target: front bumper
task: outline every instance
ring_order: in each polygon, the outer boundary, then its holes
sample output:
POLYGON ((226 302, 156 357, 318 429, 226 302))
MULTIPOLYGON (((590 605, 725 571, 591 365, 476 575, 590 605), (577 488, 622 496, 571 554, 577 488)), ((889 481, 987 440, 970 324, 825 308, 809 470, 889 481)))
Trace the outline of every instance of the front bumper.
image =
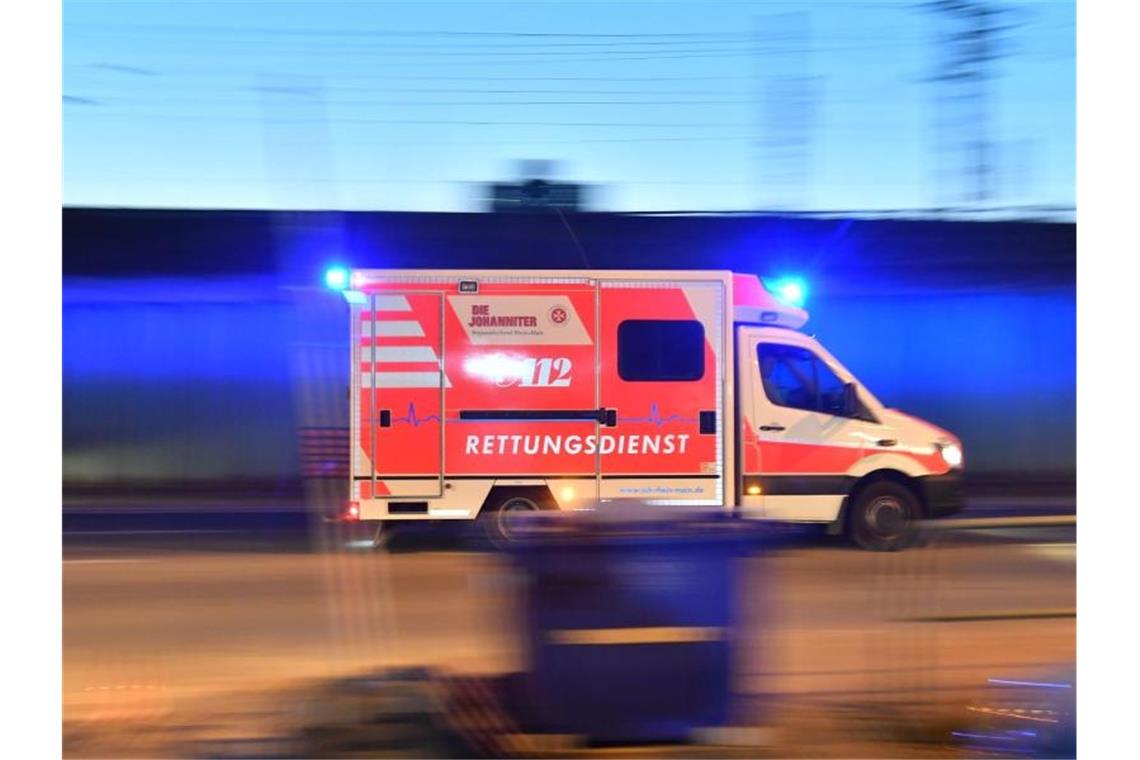
POLYGON ((963 490, 963 477, 961 471, 954 471, 941 475, 937 475, 921 478, 922 487, 926 506, 927 517, 932 518, 942 517, 954 514, 962 510, 965 505, 963 490))

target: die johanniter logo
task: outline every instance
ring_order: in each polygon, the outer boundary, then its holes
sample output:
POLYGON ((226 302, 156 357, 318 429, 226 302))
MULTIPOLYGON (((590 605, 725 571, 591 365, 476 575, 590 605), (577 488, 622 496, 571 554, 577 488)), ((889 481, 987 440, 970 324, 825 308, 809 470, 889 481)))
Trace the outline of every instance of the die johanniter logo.
POLYGON ((552 323, 556 325, 562 325, 568 320, 569 316, 565 307, 561 306, 555 306, 549 313, 549 318, 552 323))
POLYGON ((469 323, 469 327, 533 327, 538 325, 536 317, 529 315, 491 315, 489 304, 474 304, 472 308, 472 313, 469 323))

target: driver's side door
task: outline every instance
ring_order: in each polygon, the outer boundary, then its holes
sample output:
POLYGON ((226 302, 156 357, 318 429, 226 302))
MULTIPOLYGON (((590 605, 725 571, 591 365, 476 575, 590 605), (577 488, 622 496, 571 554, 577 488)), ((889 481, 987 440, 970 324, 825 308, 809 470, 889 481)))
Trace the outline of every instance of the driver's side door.
POLYGON ((760 491, 763 516, 767 519, 816 522, 835 520, 854 479, 846 474, 862 458, 873 421, 859 418, 865 414, 857 402, 852 409, 847 386, 851 378, 843 376, 806 342, 801 343, 794 334, 777 339, 757 334, 749 344, 751 362, 750 429, 744 441, 757 449, 745 461, 754 463, 756 472, 744 471, 744 493, 760 491))

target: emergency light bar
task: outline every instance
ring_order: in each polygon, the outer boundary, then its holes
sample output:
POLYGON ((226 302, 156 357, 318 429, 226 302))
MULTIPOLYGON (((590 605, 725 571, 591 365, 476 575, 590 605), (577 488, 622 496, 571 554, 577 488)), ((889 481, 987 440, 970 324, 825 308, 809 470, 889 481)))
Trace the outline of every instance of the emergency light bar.
POLYGON ((741 323, 777 326, 793 329, 800 329, 808 320, 808 312, 792 301, 806 298, 806 287, 801 279, 789 278, 769 283, 754 275, 733 274, 734 322, 741 323))
POLYGON ((327 287, 334 290, 345 290, 350 284, 349 272, 347 268, 340 266, 333 266, 326 270, 324 276, 324 281, 327 287))
MULTIPOLYGON (((808 292, 807 283, 800 277, 785 277, 766 281, 753 274, 733 274, 733 297, 734 307, 733 320, 738 323, 778 326, 793 329, 800 329, 808 320, 808 312, 802 308, 808 292)), ((334 266, 325 271, 325 283, 329 288, 340 291, 350 304, 367 304, 366 292, 373 278, 384 273, 359 270, 351 272, 342 266, 334 266)), ((476 293, 480 290, 478 280, 462 279, 459 283, 459 293, 476 293)))
POLYGON ((782 303, 788 306, 802 308, 806 300, 808 290, 806 283, 799 277, 786 277, 773 280, 763 280, 765 287, 782 303))

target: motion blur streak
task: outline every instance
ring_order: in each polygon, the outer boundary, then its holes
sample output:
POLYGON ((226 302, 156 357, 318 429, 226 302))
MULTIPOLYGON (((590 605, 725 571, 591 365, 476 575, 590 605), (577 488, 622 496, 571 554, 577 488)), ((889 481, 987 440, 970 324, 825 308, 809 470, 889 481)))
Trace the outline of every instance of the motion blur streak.
MULTIPOLYGON (((737 3, 67 3, 64 31, 63 390, 63 739, 67 757, 585 756, 613 752, 585 744, 617 742, 623 754, 726 757, 1067 756, 1075 734, 1076 299, 1074 2, 1019 4, 972 0, 737 3), (384 458, 413 435, 454 423, 418 404, 374 404, 395 385, 371 370, 367 408, 353 420, 348 299, 365 297, 353 269, 447 269, 462 272, 464 297, 489 290, 468 273, 495 270, 725 270, 762 277, 787 302, 806 302, 812 332, 882 401, 960 437, 962 469, 911 494, 882 482, 856 510, 880 508, 905 551, 876 554, 848 548, 849 516, 812 528, 681 513, 675 504, 640 504, 652 517, 633 530, 605 503, 604 520, 591 513, 600 478, 517 486, 515 504, 564 508, 473 524, 466 508, 351 493, 352 457, 384 458), (961 484, 967 500, 959 521, 935 530, 925 508, 961 484), (363 418, 395 434, 364 454, 349 433, 363 418)), ((360 343, 406 386, 479 372, 525 393, 549 391, 521 378, 510 351, 469 362, 391 334, 390 344, 360 343)), ((646 392, 644 408, 608 409, 598 388, 576 415, 664 427, 685 415, 646 392)), ((780 497, 818 498, 795 466, 782 484, 741 483, 749 515, 776 515, 780 497)), ((701 435, 713 435, 727 414, 721 408, 691 412, 701 435)), ((900 442, 869 434, 847 450, 862 455, 900 442)), ((462 481, 440 477, 438 491, 466 501, 462 481)), ((735 460, 730 439, 699 467, 735 460)), ((826 413, 803 405, 801 419, 828 428, 826 413)), ((851 385, 828 414, 852 414, 851 385)), ((715 404, 741 399, 728 384, 715 387, 715 404)), ((857 478, 826 476, 833 491, 857 478)), ((777 437, 786 427, 750 421, 777 437)), ((643 477, 642 494, 664 486, 643 477)))

